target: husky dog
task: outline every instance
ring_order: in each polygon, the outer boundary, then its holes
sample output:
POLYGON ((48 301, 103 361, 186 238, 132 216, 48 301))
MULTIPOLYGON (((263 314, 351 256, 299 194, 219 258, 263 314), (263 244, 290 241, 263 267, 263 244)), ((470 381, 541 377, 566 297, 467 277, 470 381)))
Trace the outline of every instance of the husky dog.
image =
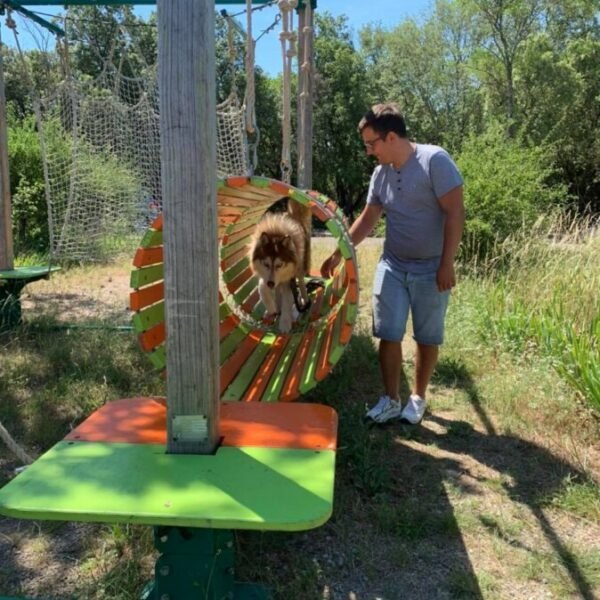
POLYGON ((310 247, 310 209, 302 207, 308 213, 308 217, 299 222, 295 215, 304 214, 297 211, 294 216, 291 206, 298 203, 290 201, 289 214, 281 213, 269 213, 257 224, 250 250, 252 270, 260 279, 258 289, 261 300, 265 306, 269 315, 279 315, 278 328, 283 333, 288 333, 292 325, 294 305, 293 284, 297 283, 304 307, 308 306, 308 295, 304 280, 308 267, 310 247))

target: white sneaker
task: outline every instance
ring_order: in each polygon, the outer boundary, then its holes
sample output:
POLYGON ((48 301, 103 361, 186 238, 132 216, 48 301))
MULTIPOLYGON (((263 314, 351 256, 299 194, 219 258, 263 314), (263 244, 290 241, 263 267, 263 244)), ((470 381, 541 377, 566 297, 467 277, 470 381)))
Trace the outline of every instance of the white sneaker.
POLYGON ((426 407, 426 401, 418 395, 411 394, 405 407, 400 417, 412 424, 418 424, 422 420, 426 407))
POLYGON ((366 413, 366 417, 378 423, 384 423, 392 419, 399 418, 402 412, 402 408, 400 402, 390 399, 388 395, 383 395, 379 400, 375 406, 373 407, 366 413))

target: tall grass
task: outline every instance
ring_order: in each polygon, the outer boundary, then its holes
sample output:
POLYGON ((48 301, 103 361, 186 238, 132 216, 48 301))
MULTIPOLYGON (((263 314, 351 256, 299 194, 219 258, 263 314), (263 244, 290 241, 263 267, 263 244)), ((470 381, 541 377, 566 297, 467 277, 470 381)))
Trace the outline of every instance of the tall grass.
POLYGON ((600 236, 592 219, 579 220, 562 217, 540 218, 533 228, 523 229, 497 244, 485 260, 473 258, 465 265, 467 274, 477 279, 485 290, 485 304, 481 316, 482 333, 486 341, 501 344, 510 351, 525 357, 541 357, 547 360, 560 376, 596 410, 600 412, 600 310, 598 290, 600 286, 600 236))

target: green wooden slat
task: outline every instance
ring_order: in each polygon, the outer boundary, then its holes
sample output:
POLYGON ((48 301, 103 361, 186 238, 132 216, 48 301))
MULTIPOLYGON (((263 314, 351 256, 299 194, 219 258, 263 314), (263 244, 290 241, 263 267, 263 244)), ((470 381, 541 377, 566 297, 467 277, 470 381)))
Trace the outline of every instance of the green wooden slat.
POLYGON ((250 314, 254 319, 258 321, 262 321, 263 318, 266 310, 266 308, 263 303, 259 300, 254 308, 250 314))
POLYGON ((299 388, 300 392, 304 394, 314 387, 317 383, 315 376, 317 363, 321 347, 325 338, 324 332, 325 334, 324 325, 318 331, 311 343, 304 369, 300 382, 299 388))
POLYGON ((243 340, 250 332, 249 328, 242 324, 240 324, 237 328, 232 331, 225 339, 221 340, 220 347, 220 365, 223 365, 224 363, 235 350, 243 340))
POLYGON ((148 229, 144 235, 140 244, 141 247, 144 248, 154 247, 163 245, 163 231, 157 231, 152 229, 148 229))
POLYGON ((338 240, 338 247, 344 259, 353 259, 353 247, 351 242, 344 234, 338 240))
POLYGON ((293 334, 290 338, 276 367, 271 376, 270 381, 262 397, 262 401, 277 401, 279 397, 288 372, 303 336, 302 334, 293 334))
POLYGON ((289 195, 289 197, 303 205, 307 206, 312 198, 306 194, 298 190, 293 190, 289 195))
POLYGON ((268 199, 263 200, 256 200, 256 207, 248 208, 239 220, 227 226, 227 236, 247 228, 248 226, 258 222, 266 210, 273 203, 268 199))
POLYGON ((247 267, 250 265, 250 260, 248 256, 246 256, 236 263, 226 271, 222 272, 223 280, 227 283, 231 282, 236 277, 247 267))
POLYGON ((328 359, 331 365, 335 365, 339 360, 344 352, 345 346, 340 343, 340 337, 342 317, 341 311, 337 317, 335 322, 333 335, 332 340, 332 346, 329 355, 328 359))
POLYGON ((232 295, 240 307, 246 300, 258 285, 257 278, 254 276, 252 276, 245 285, 232 295))
POLYGON ((94 442, 59 442, 0 490, 0 514, 16 518, 69 521, 118 523, 212 528, 297 531, 319 526, 328 519, 332 511, 335 465, 335 450, 246 447, 220 447, 214 455, 166 454, 162 445, 94 442))
POLYGON ((150 353, 149 356, 151 362, 155 368, 160 370, 166 366, 166 348, 163 344, 150 353))
POLYGON ((134 314, 132 319, 135 330, 140 333, 146 331, 150 328, 164 321, 165 317, 164 308, 164 301, 163 301, 134 314))
POLYGON ((272 180, 264 177, 256 176, 254 176, 250 178, 251 185, 261 188, 267 188, 271 186, 272 180))
POLYGON ((355 323, 357 318, 358 312, 358 306, 355 304, 348 304, 346 308, 346 322, 351 325, 355 323))
POLYGON ((220 255, 220 259, 224 260, 242 248, 246 245, 248 245, 252 237, 252 234, 249 235, 231 244, 226 245, 221 247, 220 255))
POLYGON ((133 270, 131 276, 130 284, 132 288, 137 289, 152 283, 163 280, 163 264, 160 264, 133 270))
POLYGON ((320 315, 323 316, 327 314, 331 311, 331 307, 329 305, 329 300, 333 292, 333 280, 328 280, 325 285, 323 296, 323 301, 321 305, 320 315))
POLYGON ((224 302, 223 302, 219 304, 219 319, 220 323, 222 321, 230 315, 232 314, 232 312, 229 306, 224 302))
POLYGON ((342 226, 336 220, 329 218, 326 223, 326 226, 335 238, 338 239, 342 236, 342 226))
POLYGON ((267 334, 261 340, 250 356, 245 362, 238 374, 226 390, 221 399, 225 401, 239 401, 254 378, 269 351, 276 339, 275 334, 267 334))

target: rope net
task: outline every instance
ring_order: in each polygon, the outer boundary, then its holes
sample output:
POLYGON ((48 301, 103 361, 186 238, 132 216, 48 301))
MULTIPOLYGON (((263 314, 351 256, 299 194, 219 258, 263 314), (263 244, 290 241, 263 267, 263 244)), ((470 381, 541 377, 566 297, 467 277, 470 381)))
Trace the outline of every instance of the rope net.
MULTIPOLYGON (((133 248, 140 234, 162 209, 160 165, 160 126, 157 73, 155 68, 149 68, 145 77, 133 78, 123 76, 115 65, 107 63, 98 79, 77 80, 68 76, 59 85, 55 92, 39 101, 40 132, 43 137, 46 182, 48 197, 52 255, 59 261, 88 261, 105 260, 119 252, 133 248)), ((217 106, 217 174, 221 177, 251 173, 246 137, 244 108, 235 94, 231 94, 225 101, 217 106)))

